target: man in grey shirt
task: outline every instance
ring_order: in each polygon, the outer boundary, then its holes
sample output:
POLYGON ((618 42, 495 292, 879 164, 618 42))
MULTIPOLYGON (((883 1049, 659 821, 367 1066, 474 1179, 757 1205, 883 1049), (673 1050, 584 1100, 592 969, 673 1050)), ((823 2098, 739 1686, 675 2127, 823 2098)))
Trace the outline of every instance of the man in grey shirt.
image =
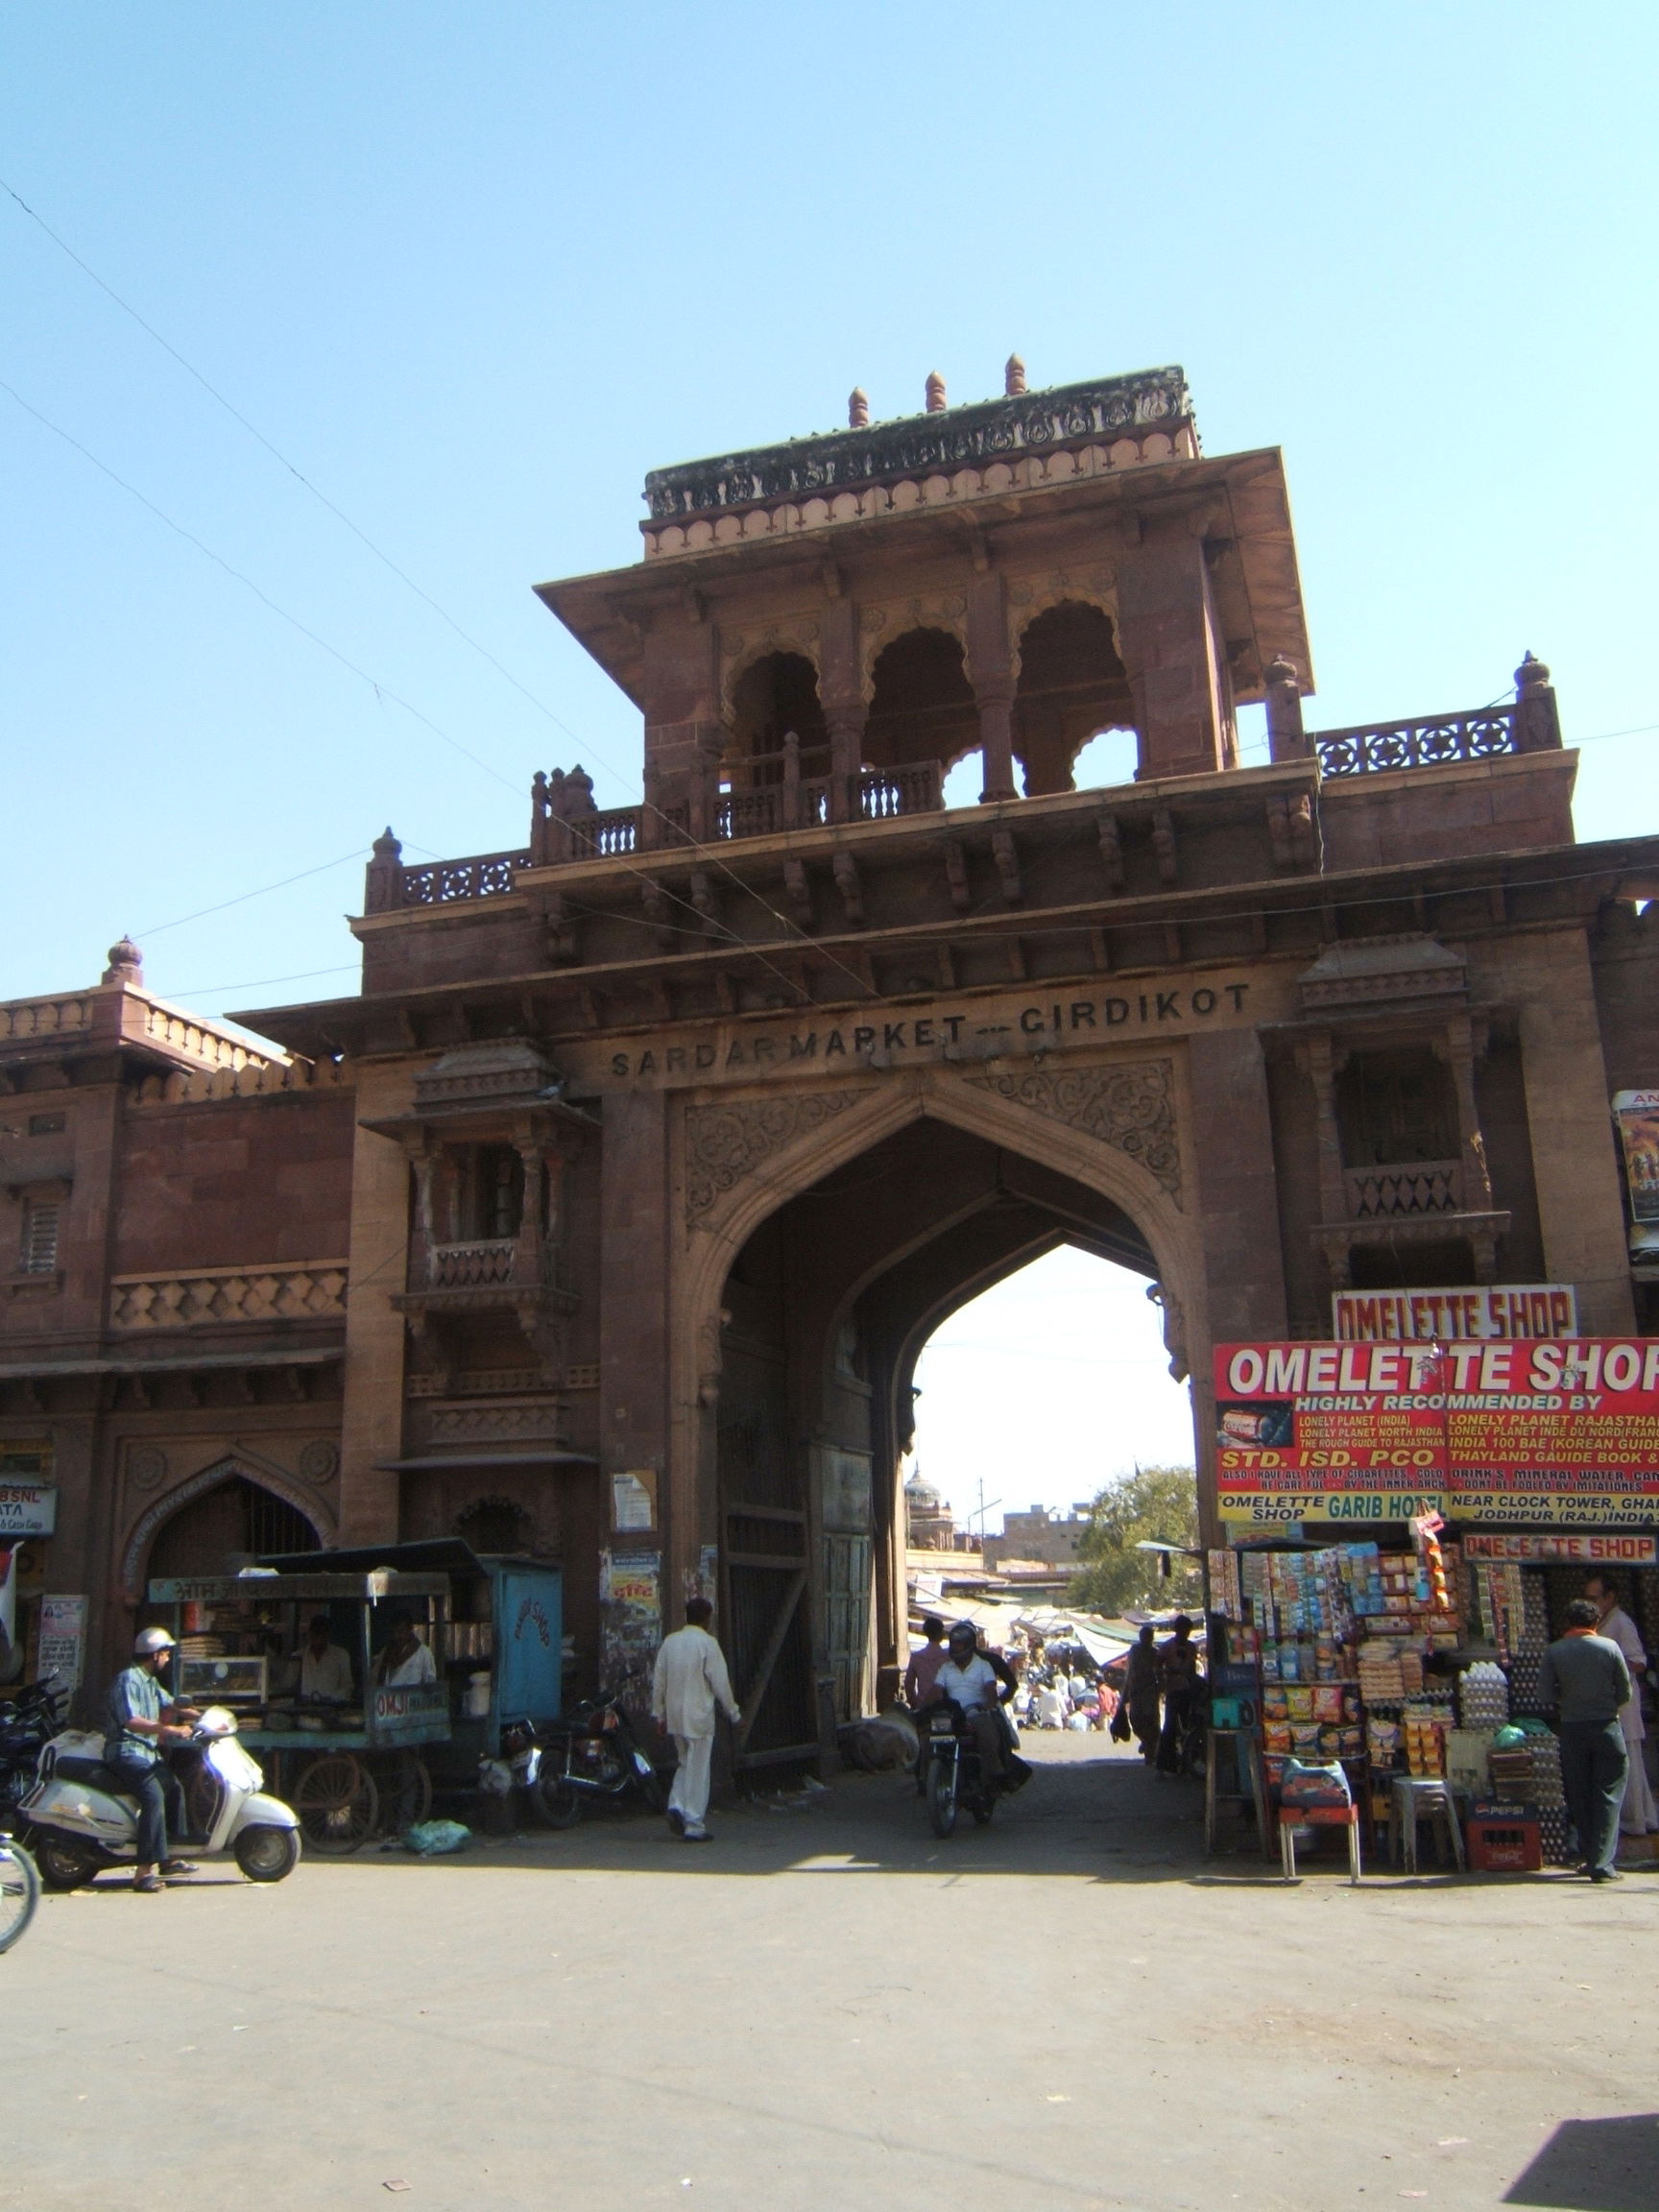
POLYGON ((1619 1815, 1626 1780, 1627 1749, 1618 1715, 1633 1693, 1626 1662, 1617 1643, 1598 1633, 1599 1615, 1596 1603, 1580 1599, 1567 1605, 1564 1635, 1549 1646, 1543 1663, 1541 1685, 1544 1704, 1558 1709, 1563 1789, 1583 1857, 1583 1869, 1596 1884, 1619 1879, 1613 1861, 1617 1845, 1619 1815))

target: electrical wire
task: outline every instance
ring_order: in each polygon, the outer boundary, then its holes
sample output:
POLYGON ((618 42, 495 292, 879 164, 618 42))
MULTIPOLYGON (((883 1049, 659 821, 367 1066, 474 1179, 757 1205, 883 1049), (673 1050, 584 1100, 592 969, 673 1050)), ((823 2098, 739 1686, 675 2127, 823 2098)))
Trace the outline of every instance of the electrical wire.
MULTIPOLYGON (((190 376, 293 477, 363 543, 365 547, 509 684, 576 745, 584 745, 584 740, 543 701, 460 623, 451 613, 372 539, 355 520, 333 501, 191 362, 180 351, 66 242, 9 182, 0 179, 0 187, 61 252, 190 376)), ((805 942, 811 942, 806 933, 780 909, 774 908, 757 889, 735 875, 718 854, 702 844, 692 844, 687 849, 699 854, 747 896, 755 899, 785 931, 795 930, 805 942)), ((505 782, 498 773, 470 754, 387 687, 376 685, 376 688, 422 721, 495 779, 505 782)), ((634 779, 622 774, 589 743, 585 747, 590 757, 624 789, 634 788, 634 779)), ((193 537, 190 541, 253 589, 259 589, 193 537)), ((670 828, 666 814, 640 790, 640 805, 670 828)), ((308 629, 304 633, 361 675, 365 673, 308 629)), ((269 599, 265 602, 301 629, 305 628, 269 599)), ((36 410, 30 408, 48 428, 59 428, 36 410)), ((847 974, 865 990, 869 987, 850 969, 847 974)), ((153 503, 147 502, 162 520, 169 520, 153 503)), ((91 460, 97 459, 83 446, 76 446, 91 460)), ((118 483, 123 481, 106 468, 104 471, 118 483)), ((170 526, 190 537, 180 526, 170 522, 170 526)), ((780 975, 781 980, 796 989, 788 977, 780 975)), ((15 392, 12 394, 21 404, 28 406, 15 392)), ((59 430, 59 434, 68 439, 68 433, 59 430)))
POLYGON ((137 935, 146 942, 162 933, 224 911, 228 908, 267 895, 363 856, 365 849, 360 846, 333 860, 295 874, 276 882, 237 895, 217 904, 173 921, 140 930, 137 935))
POLYGON ((367 685, 380 697, 394 703, 476 767, 517 794, 519 787, 467 748, 389 685, 383 683, 268 594, 263 588, 152 500, 74 436, 22 396, 11 383, 0 377, 0 388, 24 411, 140 504, 168 528, 253 594, 265 607, 367 685))

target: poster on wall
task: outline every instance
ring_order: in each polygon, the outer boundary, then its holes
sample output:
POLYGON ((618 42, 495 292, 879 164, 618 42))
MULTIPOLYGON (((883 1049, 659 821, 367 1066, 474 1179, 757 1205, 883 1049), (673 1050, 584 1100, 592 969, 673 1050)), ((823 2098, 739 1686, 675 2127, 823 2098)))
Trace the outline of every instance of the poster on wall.
POLYGON ((1484 1340, 1574 1336, 1577 1331, 1576 1290, 1570 1285, 1543 1284, 1460 1288, 1405 1289, 1375 1291, 1339 1290, 1333 1294, 1333 1334, 1338 1342, 1484 1340))
POLYGON ((55 1679, 58 1689, 71 1691, 79 1688, 84 1674, 87 1608, 87 1598, 83 1595, 46 1595, 42 1597, 39 1621, 36 1671, 41 1679, 55 1679))
POLYGON ((1659 1090, 1625 1090, 1613 1094, 1612 1106, 1623 1156, 1632 1221, 1639 1225, 1659 1228, 1659 1090))
POLYGON ((641 1709, 649 1704, 650 1684, 658 1647, 661 1640, 661 1554, 657 1551, 616 1552, 601 1552, 601 1688, 608 1695, 621 1695, 631 1708, 641 1709))
POLYGON ((1659 1522, 1659 1339, 1553 1337, 1427 1344, 1259 1343, 1217 1346, 1214 1366, 1218 1510, 1226 1521, 1265 1528, 1309 1519, 1395 1521, 1436 1509, 1452 1521, 1566 1527, 1659 1522))

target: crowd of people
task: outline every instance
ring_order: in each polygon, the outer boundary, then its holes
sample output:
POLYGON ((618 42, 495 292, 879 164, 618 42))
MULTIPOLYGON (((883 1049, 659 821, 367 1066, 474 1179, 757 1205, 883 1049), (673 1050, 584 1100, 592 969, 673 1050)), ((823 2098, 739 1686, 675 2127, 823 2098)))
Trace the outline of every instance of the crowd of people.
MULTIPOLYGON (((1143 1624, 1127 1654, 1099 1666, 1080 1644, 1044 1641, 1014 1629, 1014 1649, 1006 1655, 986 1649, 985 1656, 1014 1684, 1008 1710, 1019 1725, 1040 1729, 1104 1730, 1121 1743, 1136 1742, 1144 1760, 1166 1774, 1183 1771, 1186 1745, 1199 1701, 1201 1650, 1194 1639, 1194 1622, 1181 1614, 1161 1646, 1151 1623, 1143 1624)), ((926 1702, 947 1653, 944 1623, 929 1616, 922 1622, 923 1645, 912 1653, 904 1683, 905 1701, 914 1709, 926 1702)))

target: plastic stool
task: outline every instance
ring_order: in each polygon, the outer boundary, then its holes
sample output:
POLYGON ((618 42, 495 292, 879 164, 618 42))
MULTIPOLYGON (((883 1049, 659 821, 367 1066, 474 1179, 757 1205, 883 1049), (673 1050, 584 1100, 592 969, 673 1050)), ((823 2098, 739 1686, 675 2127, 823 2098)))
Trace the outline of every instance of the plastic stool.
POLYGON ((1288 1883, 1297 1880, 1294 1830, 1303 1826, 1345 1826, 1348 1832, 1350 1886, 1358 1886, 1361 1879, 1358 1806, 1354 1803, 1345 1807, 1307 1807, 1280 1808, 1279 1828, 1283 1879, 1288 1883))
POLYGON ((1443 1778, 1397 1776, 1392 1781, 1390 1819, 1391 1858, 1400 1862, 1407 1874, 1418 1873, 1417 1822, 1426 1817, 1439 1822, 1450 1842, 1452 1859, 1459 1873, 1466 1868, 1461 1826, 1449 1785, 1443 1778))

